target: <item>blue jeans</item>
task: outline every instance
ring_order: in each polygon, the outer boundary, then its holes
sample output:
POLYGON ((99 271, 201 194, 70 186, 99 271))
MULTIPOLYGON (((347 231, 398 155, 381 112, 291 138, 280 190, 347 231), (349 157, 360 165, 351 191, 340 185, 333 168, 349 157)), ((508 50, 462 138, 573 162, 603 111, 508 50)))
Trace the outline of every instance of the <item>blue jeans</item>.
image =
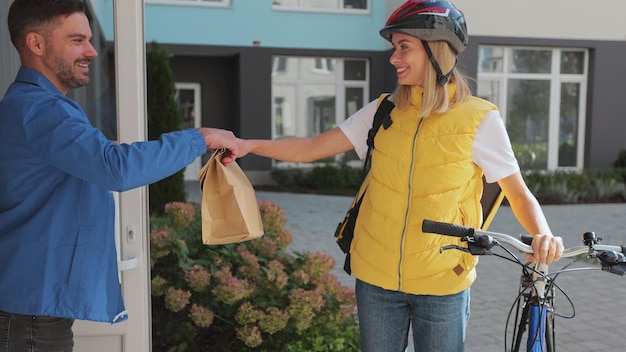
POLYGON ((420 352, 459 352, 464 351, 465 332, 469 316, 469 289, 456 294, 444 296, 420 295, 414 295, 401 292, 386 290, 356 279, 356 295, 361 341, 362 352, 404 352, 408 344, 408 336, 409 326, 412 326, 415 351, 420 352))
POLYGON ((8 313, 0 311, 0 352, 71 352, 74 348, 72 327, 74 320, 70 319, 39 316, 31 316, 8 313))

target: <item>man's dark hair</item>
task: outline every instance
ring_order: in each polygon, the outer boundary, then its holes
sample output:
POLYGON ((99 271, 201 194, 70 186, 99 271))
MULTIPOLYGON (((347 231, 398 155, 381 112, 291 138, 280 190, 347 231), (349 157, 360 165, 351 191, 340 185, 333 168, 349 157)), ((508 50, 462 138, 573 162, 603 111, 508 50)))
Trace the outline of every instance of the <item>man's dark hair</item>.
POLYGON ((7 22, 11 40, 13 44, 19 51, 20 47, 24 45, 24 38, 27 33, 34 32, 45 34, 58 19, 62 17, 66 17, 77 12, 86 13, 85 5, 82 0, 15 0, 12 4, 9 10, 7 22))

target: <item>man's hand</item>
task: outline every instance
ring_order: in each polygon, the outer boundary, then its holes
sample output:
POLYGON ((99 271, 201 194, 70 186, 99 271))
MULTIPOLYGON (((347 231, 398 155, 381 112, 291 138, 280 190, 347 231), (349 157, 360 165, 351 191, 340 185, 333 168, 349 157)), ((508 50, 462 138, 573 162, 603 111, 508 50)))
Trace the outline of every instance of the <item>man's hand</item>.
POLYGON ((206 128, 203 127, 196 129, 203 134, 208 150, 215 150, 221 148, 225 148, 226 150, 221 161, 226 166, 235 161, 238 156, 239 148, 238 140, 232 132, 233 131, 213 128, 206 128))

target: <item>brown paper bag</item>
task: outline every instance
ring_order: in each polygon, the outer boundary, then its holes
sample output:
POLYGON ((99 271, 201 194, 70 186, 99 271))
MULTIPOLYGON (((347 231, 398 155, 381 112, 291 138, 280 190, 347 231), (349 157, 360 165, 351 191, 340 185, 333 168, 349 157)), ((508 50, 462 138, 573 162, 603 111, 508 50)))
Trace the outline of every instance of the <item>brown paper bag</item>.
POLYGON ((245 241, 261 237, 264 232, 259 208, 254 189, 246 176, 237 163, 235 162, 225 167, 221 162, 225 149, 220 149, 215 151, 211 157, 198 174, 202 198, 201 204, 202 224, 202 237, 204 245, 226 244, 245 241))

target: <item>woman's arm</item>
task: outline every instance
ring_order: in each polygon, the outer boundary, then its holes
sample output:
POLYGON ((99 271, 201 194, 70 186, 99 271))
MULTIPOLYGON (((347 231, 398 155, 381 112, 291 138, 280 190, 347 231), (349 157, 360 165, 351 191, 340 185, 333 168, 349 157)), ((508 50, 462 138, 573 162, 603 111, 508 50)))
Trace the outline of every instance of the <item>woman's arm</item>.
POLYGON ((353 145, 340 128, 336 127, 319 135, 310 138, 302 137, 295 137, 273 140, 268 140, 250 139, 252 140, 238 139, 239 149, 238 157, 242 157, 249 153, 283 161, 292 162, 310 162, 339 154, 354 149, 353 145))
POLYGON ((529 259, 533 259, 542 263, 550 264, 551 262, 556 261, 561 257, 563 249, 562 240, 558 237, 554 237, 550 229, 544 214, 537 200, 527 187, 520 172, 516 172, 498 182, 508 200, 513 212, 517 219, 527 232, 534 237, 532 245, 534 253, 529 259))

